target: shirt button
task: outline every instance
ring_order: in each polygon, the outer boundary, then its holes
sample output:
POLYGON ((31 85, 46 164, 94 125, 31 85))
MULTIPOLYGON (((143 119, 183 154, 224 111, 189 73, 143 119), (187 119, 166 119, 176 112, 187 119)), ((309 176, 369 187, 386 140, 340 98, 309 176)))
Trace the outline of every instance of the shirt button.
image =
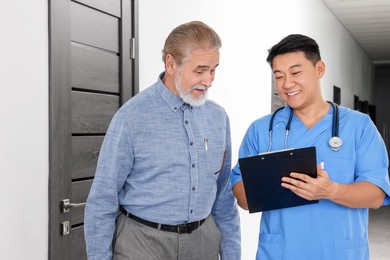
POLYGON ((188 120, 185 120, 185 124, 188 124, 188 120))
POLYGON ((195 164, 192 164, 192 168, 195 168, 195 164))
POLYGON ((193 210, 191 208, 190 213, 193 213, 193 210))
POLYGON ((190 142, 191 147, 193 144, 193 142, 190 142))
POLYGON ((192 189, 194 192, 196 188, 194 187, 192 189))

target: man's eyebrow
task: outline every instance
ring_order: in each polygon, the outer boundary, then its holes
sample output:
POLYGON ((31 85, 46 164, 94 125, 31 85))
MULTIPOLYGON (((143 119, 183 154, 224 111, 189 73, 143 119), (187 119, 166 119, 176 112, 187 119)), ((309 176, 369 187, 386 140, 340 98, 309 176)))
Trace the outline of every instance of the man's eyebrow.
POLYGON ((208 69, 211 67, 207 65, 198 65, 195 69, 195 70, 202 69, 208 69))
MULTIPOLYGON (((290 66, 289 69, 298 68, 298 67, 302 67, 302 65, 300 64, 297 64, 290 66)), ((276 73, 282 73, 282 71, 280 70, 275 70, 273 71, 274 75, 276 73)))
MULTIPOLYGON (((206 65, 198 65, 195 69, 195 70, 204 69, 210 69, 210 66, 206 65)), ((214 67, 216 68, 219 64, 218 64, 214 67)))
POLYGON ((297 64, 292 66, 288 69, 298 68, 296 67, 302 67, 302 65, 301 64, 297 64))

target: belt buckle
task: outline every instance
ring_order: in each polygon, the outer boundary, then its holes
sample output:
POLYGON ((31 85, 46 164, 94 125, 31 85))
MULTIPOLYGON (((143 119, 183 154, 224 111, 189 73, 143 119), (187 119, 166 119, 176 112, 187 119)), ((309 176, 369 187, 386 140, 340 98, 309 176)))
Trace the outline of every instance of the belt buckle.
POLYGON ((180 234, 186 233, 190 233, 188 229, 186 224, 181 224, 177 225, 177 233, 180 234))

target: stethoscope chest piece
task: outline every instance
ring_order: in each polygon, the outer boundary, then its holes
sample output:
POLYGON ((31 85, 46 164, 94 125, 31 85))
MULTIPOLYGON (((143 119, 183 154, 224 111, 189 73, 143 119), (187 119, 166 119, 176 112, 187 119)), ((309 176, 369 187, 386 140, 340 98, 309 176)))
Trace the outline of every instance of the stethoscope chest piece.
POLYGON ((341 147, 343 143, 341 138, 337 136, 334 136, 330 138, 328 142, 331 149, 331 150, 336 151, 340 150, 341 147))

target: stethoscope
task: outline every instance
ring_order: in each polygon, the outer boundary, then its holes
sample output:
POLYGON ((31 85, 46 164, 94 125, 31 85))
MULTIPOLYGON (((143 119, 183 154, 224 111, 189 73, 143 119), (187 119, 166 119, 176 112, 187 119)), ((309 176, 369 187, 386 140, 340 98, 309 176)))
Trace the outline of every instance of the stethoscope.
MULTIPOLYGON (((341 147, 343 143, 341 138, 338 136, 339 132, 339 114, 338 105, 333 103, 334 102, 326 101, 332 106, 333 110, 332 132, 332 136, 329 140, 328 143, 330 147, 330 149, 334 151, 338 151, 341 147)), ((272 137, 273 125, 274 119, 277 113, 285 107, 280 107, 273 113, 270 119, 269 126, 269 139, 270 139, 268 151, 271 151, 272 145, 272 137)), ((287 149, 287 142, 291 124, 293 116, 293 110, 290 106, 290 113, 288 121, 286 126, 284 144, 284 148, 287 149)))

